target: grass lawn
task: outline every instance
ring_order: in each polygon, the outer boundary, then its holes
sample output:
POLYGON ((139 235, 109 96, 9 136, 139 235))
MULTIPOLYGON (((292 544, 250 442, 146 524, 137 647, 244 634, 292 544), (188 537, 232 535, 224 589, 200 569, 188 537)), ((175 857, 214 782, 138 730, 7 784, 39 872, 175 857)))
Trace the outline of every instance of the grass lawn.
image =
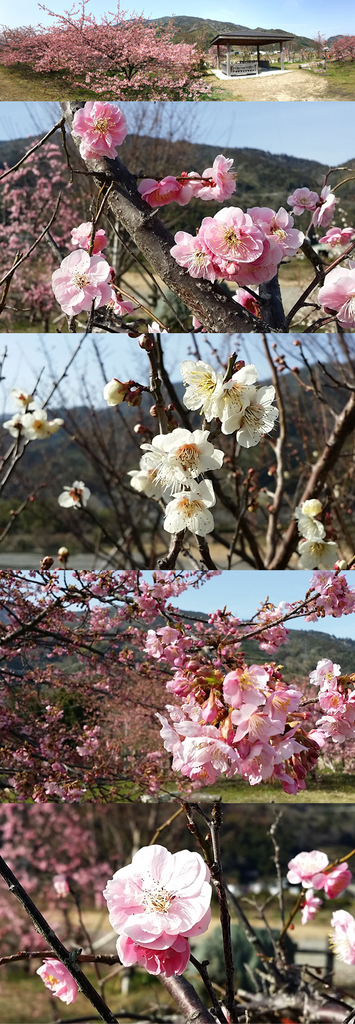
MULTIPOLYGON (((326 78, 328 85, 329 99, 342 100, 355 100, 355 62, 348 61, 346 62, 336 61, 338 62, 330 62, 327 67, 327 73, 326 78)), ((315 72, 310 72, 310 74, 315 75, 315 72)))
POLYGON ((55 101, 69 99, 96 99, 96 94, 85 88, 75 88, 68 85, 60 72, 53 72, 49 74, 41 74, 32 71, 29 66, 19 64, 12 67, 5 67, 0 64, 0 100, 42 100, 55 101))

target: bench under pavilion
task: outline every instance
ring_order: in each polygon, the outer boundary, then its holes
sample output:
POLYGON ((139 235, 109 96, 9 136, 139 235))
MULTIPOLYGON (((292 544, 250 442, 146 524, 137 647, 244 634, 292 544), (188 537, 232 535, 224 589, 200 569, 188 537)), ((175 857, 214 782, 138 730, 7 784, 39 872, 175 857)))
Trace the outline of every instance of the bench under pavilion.
POLYGON ((245 75, 256 75, 268 68, 268 61, 260 61, 260 47, 275 43, 279 45, 281 70, 284 71, 284 56, 283 45, 297 38, 292 34, 274 31, 243 30, 235 33, 221 34, 215 37, 211 42, 210 46, 217 46, 217 70, 225 74, 227 78, 245 75), (245 47, 257 50, 257 60, 241 60, 231 63, 231 46, 245 47), (226 47, 226 63, 221 64, 220 51, 221 46, 226 47))

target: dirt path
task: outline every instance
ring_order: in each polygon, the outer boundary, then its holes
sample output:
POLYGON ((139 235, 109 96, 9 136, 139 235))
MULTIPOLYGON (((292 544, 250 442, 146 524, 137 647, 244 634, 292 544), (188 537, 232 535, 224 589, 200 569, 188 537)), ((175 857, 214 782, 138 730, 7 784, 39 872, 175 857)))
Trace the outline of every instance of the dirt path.
POLYGON ((329 89, 327 78, 320 75, 316 76, 306 71, 296 69, 284 75, 273 75, 268 78, 266 74, 247 79, 237 79, 233 81, 219 80, 213 76, 224 98, 240 101, 308 101, 334 99, 328 95, 329 89))

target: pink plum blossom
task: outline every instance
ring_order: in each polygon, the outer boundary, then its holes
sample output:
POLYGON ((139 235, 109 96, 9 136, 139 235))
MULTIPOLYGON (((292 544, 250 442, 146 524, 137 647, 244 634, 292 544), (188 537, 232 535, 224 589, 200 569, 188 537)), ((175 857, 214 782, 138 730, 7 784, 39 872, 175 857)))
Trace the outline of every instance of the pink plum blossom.
POLYGON ((355 264, 350 266, 350 269, 339 266, 330 271, 326 276, 325 283, 319 290, 318 297, 320 302, 324 307, 327 312, 336 312, 339 323, 347 329, 351 328, 355 328, 355 264))
POLYGON ((200 236, 193 236, 184 231, 178 231, 175 236, 175 244, 169 251, 179 265, 187 269, 191 277, 196 278, 205 278, 213 283, 217 277, 221 276, 221 272, 211 252, 206 249, 200 236))
POLYGON ((308 889, 304 896, 305 902, 302 911, 302 915, 301 919, 303 925, 314 918, 316 914, 323 902, 321 899, 314 896, 313 889, 308 889))
POLYGON ((134 310, 134 306, 132 301, 124 298, 118 294, 114 288, 111 288, 111 297, 109 301, 106 305, 117 315, 123 317, 128 314, 132 314, 134 310))
POLYGON ((229 199, 236 188, 235 177, 235 172, 230 171, 233 165, 233 159, 229 159, 220 154, 214 160, 212 167, 206 168, 202 175, 202 179, 212 179, 212 181, 205 184, 201 183, 194 183, 194 194, 199 198, 203 200, 215 200, 221 202, 229 199))
POLYGON ((301 215, 306 210, 314 211, 319 200, 319 196, 318 193, 311 191, 306 187, 296 189, 289 197, 287 201, 289 205, 293 206, 293 215, 301 215))
POLYGON ((346 862, 338 865, 329 872, 324 874, 323 888, 327 896, 331 899, 337 898, 350 884, 352 877, 352 873, 348 870, 348 866, 346 862))
POLYGON ((346 963, 351 965, 355 964, 355 921, 353 916, 345 910, 339 910, 334 912, 331 921, 331 925, 333 929, 331 940, 331 945, 339 959, 346 963))
POLYGON ((242 288, 238 288, 236 292, 233 296, 233 300, 251 312, 254 316, 259 317, 261 316, 260 304, 257 297, 255 297, 247 291, 242 288))
POLYGON ((75 112, 73 120, 73 132, 81 136, 80 154, 85 159, 95 159, 101 156, 116 158, 116 147, 121 145, 127 134, 126 118, 120 109, 115 104, 101 101, 87 101, 84 107, 75 112))
MULTIPOLYGON (((86 222, 81 224, 76 228, 72 229, 71 234, 71 239, 73 247, 79 247, 88 251, 89 248, 92 230, 92 222, 86 222)), ((93 250, 92 254, 95 255, 102 251, 107 246, 107 238, 104 229, 99 229, 95 231, 93 250)))
POLYGON ((62 1001, 67 1004, 73 1003, 77 999, 78 988, 76 983, 67 969, 60 961, 53 958, 47 958, 36 972, 41 978, 47 988, 50 989, 51 993, 62 1001))
POLYGON ((294 223, 292 216, 285 209, 281 207, 276 214, 271 208, 265 208, 253 207, 247 211, 252 218, 253 222, 259 226, 265 233, 268 238, 276 242, 281 248, 283 255, 292 256, 298 251, 304 239, 304 233, 293 227, 294 223))
POLYGON ((204 219, 201 224, 199 235, 207 249, 218 262, 225 271, 224 276, 235 273, 235 265, 254 262, 262 253, 263 247, 264 234, 253 222, 251 217, 238 208, 228 207, 217 212, 213 218, 209 217, 204 219))
POLYGON ((319 239, 319 243, 326 243, 333 247, 337 245, 348 245, 353 238, 354 240, 355 233, 354 229, 350 227, 345 228, 333 227, 328 229, 327 234, 319 239))
POLYGON ((138 186, 138 191, 144 200, 152 207, 161 207, 174 201, 181 205, 186 205, 192 197, 193 192, 191 186, 187 183, 183 185, 172 175, 169 175, 159 181, 155 179, 143 179, 138 186))
POLYGON ((91 256, 85 251, 80 249, 73 252, 62 261, 60 268, 55 271, 52 276, 52 286, 55 297, 65 313, 70 316, 74 316, 83 311, 90 311, 93 301, 96 309, 111 300, 111 290, 109 282, 111 274, 109 265, 105 259, 98 254, 91 256))
POLYGON ((292 884, 302 884, 303 888, 323 888, 324 869, 327 867, 329 862, 326 854, 320 851, 315 850, 310 852, 301 852, 288 863, 289 870, 287 876, 287 880, 292 884))
POLYGON ((331 190, 330 186, 326 185, 321 191, 319 204, 313 214, 312 218, 312 222, 314 226, 328 227, 332 220, 334 215, 336 203, 339 201, 331 190))
POLYGON ((186 968, 190 958, 190 948, 187 939, 182 936, 177 936, 172 945, 166 949, 150 949, 136 943, 124 934, 118 937, 116 945, 121 962, 125 966, 137 965, 145 968, 149 974, 168 976, 181 975, 186 968))
POLYGON ((254 288, 260 284, 271 280, 276 274, 283 255, 281 247, 275 242, 264 236, 263 249, 261 255, 251 263, 239 264, 235 271, 234 277, 230 275, 229 280, 235 281, 241 286, 246 286, 254 288))
POLYGON ((141 848, 134 856, 131 864, 118 870, 107 884, 104 893, 108 905, 110 922, 115 931, 131 939, 139 945, 160 951, 172 947, 178 935, 186 937, 201 934, 208 926, 211 914, 210 909, 211 890, 208 868, 200 855, 186 850, 172 854, 159 844, 141 848))

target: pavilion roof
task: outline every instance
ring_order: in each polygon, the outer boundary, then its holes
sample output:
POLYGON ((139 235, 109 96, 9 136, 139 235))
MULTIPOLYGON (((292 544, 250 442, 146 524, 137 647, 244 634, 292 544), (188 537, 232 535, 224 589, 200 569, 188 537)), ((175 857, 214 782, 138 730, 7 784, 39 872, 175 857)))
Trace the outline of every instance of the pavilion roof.
POLYGON ((234 44, 247 44, 253 42, 259 44, 268 44, 274 42, 280 42, 289 41, 295 38, 295 34, 276 31, 266 30, 260 31, 248 29, 241 31, 234 33, 219 34, 211 41, 210 45, 218 43, 224 45, 228 42, 234 44))

